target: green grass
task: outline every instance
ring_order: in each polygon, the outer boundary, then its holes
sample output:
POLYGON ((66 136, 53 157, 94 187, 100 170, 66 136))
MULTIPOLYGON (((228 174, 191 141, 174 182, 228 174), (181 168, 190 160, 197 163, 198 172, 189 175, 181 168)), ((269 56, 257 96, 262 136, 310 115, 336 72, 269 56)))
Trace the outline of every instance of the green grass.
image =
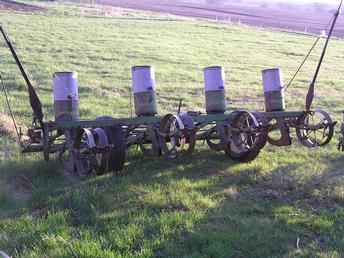
MULTIPOLYGON (((59 162, 44 163, 39 155, 21 156, 13 141, 2 136, 0 149, 0 249, 16 257, 254 257, 344 257, 344 197, 343 176, 344 156, 336 151, 336 141, 322 149, 308 150, 296 144, 289 148, 266 147, 257 160, 249 164, 239 164, 229 160, 224 154, 211 152, 201 144, 192 158, 180 158, 175 161, 145 158, 135 150, 131 150, 125 170, 121 176, 112 175, 76 180, 64 178, 59 162)), ((50 12, 38 14, 0 13, 0 21, 8 32, 43 102, 46 119, 53 119, 51 78, 54 71, 77 70, 79 77, 82 118, 94 118, 98 115, 110 115, 126 118, 130 113, 129 103, 130 67, 134 65, 151 64, 156 68, 159 110, 161 114, 176 111, 179 97, 184 99, 184 109, 203 110, 202 69, 210 65, 223 65, 227 73, 227 96, 233 101, 232 107, 263 110, 263 100, 260 70, 280 66, 287 82, 313 42, 313 38, 241 26, 220 24, 126 10, 119 11, 115 17, 91 17, 95 10, 74 5, 62 5, 50 4, 50 12)), ((344 53, 344 41, 333 40, 319 79, 315 105, 328 111, 339 120, 344 98, 342 69, 344 53)), ((26 125, 30 123, 31 116, 24 84, 5 44, 0 44, 0 71, 9 90, 16 117, 26 125)), ((303 109, 305 95, 319 55, 320 48, 310 60, 286 96, 288 109, 293 110, 303 109)), ((2 104, 0 112, 7 112, 2 104)))

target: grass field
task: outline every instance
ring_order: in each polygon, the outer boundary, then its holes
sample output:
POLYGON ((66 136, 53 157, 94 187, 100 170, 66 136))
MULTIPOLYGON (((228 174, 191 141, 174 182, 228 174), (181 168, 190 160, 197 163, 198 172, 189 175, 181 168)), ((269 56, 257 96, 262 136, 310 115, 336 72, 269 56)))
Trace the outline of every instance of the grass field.
MULTIPOLYGON (((192 158, 180 158, 174 161, 144 158, 136 149, 131 150, 125 170, 119 175, 109 175, 81 180, 64 178, 59 162, 44 163, 39 155, 21 156, 13 140, 6 136, 0 137, 0 249, 15 257, 231 257, 344 257, 344 155, 336 151, 336 140, 325 148, 309 150, 297 144, 287 148, 266 147, 258 159, 250 164, 235 163, 222 154, 211 152, 201 143, 192 158)), ((8 32, 41 97, 47 119, 53 119, 51 75, 57 71, 73 70, 79 73, 82 118, 94 118, 98 115, 129 116, 130 66, 148 64, 156 68, 160 113, 176 112, 179 97, 184 99, 184 109, 203 110, 202 68, 211 65, 223 65, 227 73, 227 94, 233 108, 263 110, 263 99, 260 73, 262 69, 280 66, 284 72, 286 82, 292 74, 313 42, 313 38, 234 25, 226 25, 142 12, 114 9, 114 17, 95 17, 93 9, 72 5, 45 4, 50 7, 47 12, 33 14, 0 12, 0 21, 8 32)), ((335 39, 331 44, 317 87, 315 106, 327 110, 338 120, 344 104, 343 76, 344 41, 335 39)), ((9 89, 16 117, 23 124, 29 125, 31 116, 24 84, 4 43, 0 43, 0 73, 9 89)), ((286 95, 288 110, 303 109, 305 96, 320 50, 317 50, 286 95)), ((2 103, 0 113, 8 113, 2 103)))

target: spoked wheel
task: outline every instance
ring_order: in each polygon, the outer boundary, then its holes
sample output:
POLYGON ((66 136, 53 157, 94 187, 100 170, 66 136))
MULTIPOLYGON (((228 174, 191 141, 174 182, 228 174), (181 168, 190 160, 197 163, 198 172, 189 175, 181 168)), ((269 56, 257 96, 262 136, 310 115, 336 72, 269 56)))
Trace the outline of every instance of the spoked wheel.
POLYGON ((93 174, 99 175, 113 171, 118 171, 122 170, 125 162, 126 154, 126 146, 124 134, 120 126, 116 126, 112 127, 91 129, 83 129, 66 133, 66 137, 69 143, 65 151, 60 153, 60 160, 64 163, 64 167, 67 174, 74 175, 81 177, 87 176, 93 174))
POLYGON ((66 134, 66 138, 68 139, 70 146, 68 146, 67 153, 60 153, 60 159, 64 164, 65 172, 69 173, 67 174, 83 177, 91 174, 94 170, 97 165, 95 154, 92 150, 96 147, 95 140, 91 131, 87 129, 83 129, 72 132, 71 131, 66 134))
MULTIPOLYGON (((106 168, 105 172, 116 172, 120 171, 124 168, 125 160, 126 162, 127 149, 125 135, 124 131, 120 125, 110 126, 102 128, 106 134, 108 141, 109 147, 108 152, 104 157, 104 161, 106 164, 106 168)), ((99 121, 104 120, 114 120, 114 118, 109 116, 100 116, 95 119, 99 121)))
POLYGON ((327 112, 320 110, 316 111, 308 112, 303 116, 299 119, 297 128, 296 129, 297 138, 301 144, 309 148, 319 147, 327 145, 331 140, 333 136, 335 124, 327 112))
POLYGON ((196 141, 195 133, 194 129, 185 128, 184 125, 179 117, 170 114, 162 118, 160 125, 159 135, 162 152, 167 158, 172 159, 177 157, 179 153, 187 154, 191 154, 194 150, 196 141))
POLYGON ((241 111, 236 114, 231 122, 231 128, 230 126, 231 136, 230 142, 225 152, 234 160, 242 162, 250 162, 254 160, 259 155, 260 151, 265 145, 267 141, 267 135, 266 131, 261 129, 259 123, 254 115, 250 113, 245 111, 241 111))

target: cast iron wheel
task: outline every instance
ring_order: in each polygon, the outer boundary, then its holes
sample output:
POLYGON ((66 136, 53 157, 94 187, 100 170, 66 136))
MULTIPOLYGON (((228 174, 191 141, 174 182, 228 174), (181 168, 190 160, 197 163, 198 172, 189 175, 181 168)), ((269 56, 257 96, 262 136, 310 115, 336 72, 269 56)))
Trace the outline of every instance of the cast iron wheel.
POLYGON ((95 146, 94 138, 90 130, 84 129, 79 130, 71 131, 66 132, 66 138, 70 140, 70 145, 63 151, 59 155, 59 159, 64 165, 65 172, 69 175, 83 177, 90 175, 94 170, 95 159, 94 154, 92 150, 95 146))
MULTIPOLYGON (((108 154, 103 156, 106 164, 106 172, 116 172, 120 171, 124 168, 124 164, 126 160, 126 156, 127 152, 125 134, 122 129, 122 127, 118 125, 118 126, 107 127, 103 128, 106 134, 108 139, 109 147, 108 154)), ((110 116, 101 116, 96 118, 96 120, 114 120, 114 118, 110 116)))
POLYGON ((196 141, 196 134, 194 129, 183 128, 184 126, 180 119, 176 116, 169 114, 162 118, 160 125, 159 136, 162 152, 167 158, 172 159, 177 158, 178 154, 182 153, 188 155, 192 154, 194 150, 196 141))
POLYGON ((241 111, 236 114, 233 118, 230 125, 231 137, 230 142, 227 146, 225 153, 233 160, 245 163, 250 162, 256 159, 260 152, 260 151, 265 145, 267 141, 267 135, 266 130, 262 130, 255 116, 250 113, 245 111, 241 111))
POLYGON ((326 145, 330 142, 333 137, 334 133, 334 127, 336 123, 333 122, 330 116, 327 112, 320 110, 308 112, 303 115, 298 121, 298 126, 296 127, 296 131, 297 137, 300 143, 308 148, 321 147, 326 145))

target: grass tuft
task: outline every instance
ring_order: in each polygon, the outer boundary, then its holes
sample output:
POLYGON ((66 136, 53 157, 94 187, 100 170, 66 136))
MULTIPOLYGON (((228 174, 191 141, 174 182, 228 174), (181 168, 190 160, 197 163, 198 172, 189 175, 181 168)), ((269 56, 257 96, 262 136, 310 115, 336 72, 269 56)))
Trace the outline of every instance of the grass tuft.
POLYGON ((7 137, 11 139, 16 139, 17 136, 16 133, 15 127, 14 127, 12 119, 8 116, 4 114, 0 113, 0 137, 7 137))

